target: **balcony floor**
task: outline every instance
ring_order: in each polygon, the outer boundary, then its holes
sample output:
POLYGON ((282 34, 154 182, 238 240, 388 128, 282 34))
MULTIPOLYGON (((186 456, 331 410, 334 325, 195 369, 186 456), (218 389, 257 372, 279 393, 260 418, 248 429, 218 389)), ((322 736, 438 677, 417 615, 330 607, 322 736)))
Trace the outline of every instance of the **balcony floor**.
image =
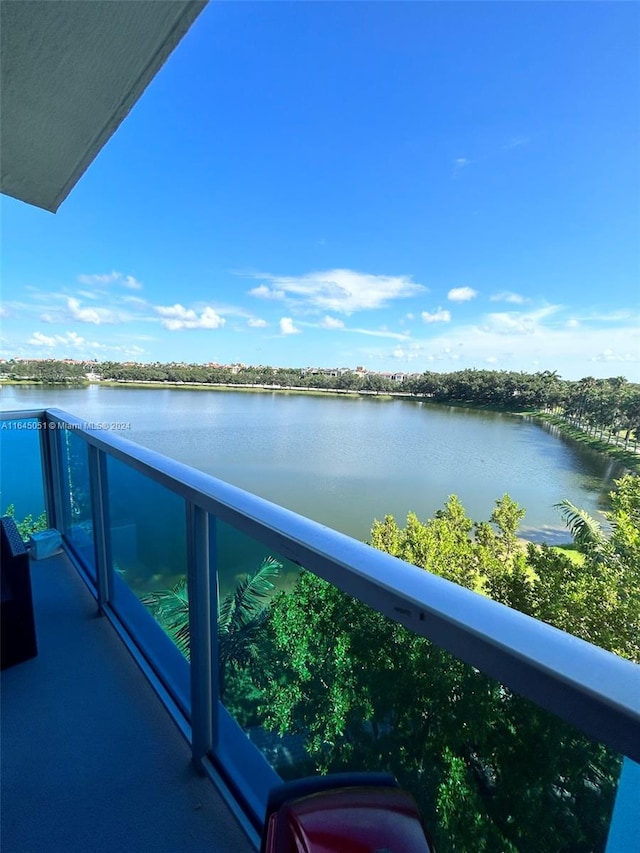
POLYGON ((4 671, 1 677, 1 849, 18 853, 55 850, 86 851, 218 851, 243 853, 254 850, 209 779, 199 776, 190 761, 189 747, 107 619, 96 616, 96 603, 68 559, 63 555, 32 563, 31 569, 39 656, 4 671))

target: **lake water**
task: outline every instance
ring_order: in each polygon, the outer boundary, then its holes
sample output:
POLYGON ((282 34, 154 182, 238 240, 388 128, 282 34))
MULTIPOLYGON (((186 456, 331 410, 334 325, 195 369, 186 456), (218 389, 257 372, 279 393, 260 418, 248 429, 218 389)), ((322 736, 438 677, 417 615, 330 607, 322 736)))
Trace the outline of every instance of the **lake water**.
MULTIPOLYGON (((620 466, 577 443, 553 436, 539 424, 506 414, 439 406, 410 400, 183 389, 135 389, 94 385, 84 388, 1 386, 0 409, 9 410, 57 406, 87 421, 130 422, 130 430, 117 433, 359 539, 367 540, 373 520, 391 512, 400 521, 412 510, 423 520, 441 508, 449 495, 456 493, 474 520, 488 519, 495 500, 507 492, 527 510, 521 534, 535 541, 565 541, 569 539, 553 504, 565 497, 594 514, 605 509, 614 478, 623 473, 620 466)), ((12 498, 19 516, 29 510, 19 490, 27 485, 7 473, 16 460, 3 459, 2 511, 8 501, 6 487, 12 480, 12 498)))

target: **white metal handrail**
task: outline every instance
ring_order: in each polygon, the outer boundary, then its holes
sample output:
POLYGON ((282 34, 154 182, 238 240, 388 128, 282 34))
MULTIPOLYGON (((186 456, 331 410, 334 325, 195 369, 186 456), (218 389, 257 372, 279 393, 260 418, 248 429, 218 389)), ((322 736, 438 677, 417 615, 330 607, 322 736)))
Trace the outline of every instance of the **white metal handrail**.
POLYGON ((88 445, 119 460, 178 495, 190 505, 232 525, 241 532, 269 546, 281 556, 320 575, 340 589, 431 641, 619 752, 640 762, 640 667, 558 629, 406 563, 290 511, 133 442, 103 430, 87 428, 81 420, 59 409, 0 413, 0 420, 32 417, 40 419, 44 438, 65 427, 83 438, 88 445))

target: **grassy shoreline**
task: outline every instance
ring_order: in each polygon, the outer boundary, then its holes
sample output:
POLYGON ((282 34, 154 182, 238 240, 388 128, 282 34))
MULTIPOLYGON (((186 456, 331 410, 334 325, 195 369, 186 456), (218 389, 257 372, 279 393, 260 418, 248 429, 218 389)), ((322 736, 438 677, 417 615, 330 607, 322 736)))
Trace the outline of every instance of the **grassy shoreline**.
POLYGON ((74 380, 72 379, 61 381, 55 381, 47 382, 42 380, 30 379, 11 379, 0 377, 0 389, 3 385, 22 386, 56 386, 87 387, 92 384, 89 380, 83 379, 74 380))
POLYGON ((174 383, 168 382, 103 380, 99 382, 88 383, 108 387, 150 389, 190 390, 195 391, 229 391, 251 393, 266 393, 303 394, 315 396, 349 397, 366 396, 391 399, 394 395, 387 393, 365 392, 348 390, 308 388, 293 386, 282 386, 211 383, 174 383))
POLYGON ((565 436, 582 444, 621 463, 632 473, 640 476, 640 453, 610 444, 605 441, 590 435, 577 427, 565 421, 562 417, 544 412, 531 412, 524 415, 555 427, 565 436))

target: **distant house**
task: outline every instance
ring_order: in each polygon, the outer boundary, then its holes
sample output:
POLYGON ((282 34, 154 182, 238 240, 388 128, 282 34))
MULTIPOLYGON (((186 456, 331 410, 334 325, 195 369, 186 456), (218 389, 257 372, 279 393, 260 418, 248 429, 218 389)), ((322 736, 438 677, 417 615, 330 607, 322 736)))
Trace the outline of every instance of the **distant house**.
POLYGON ((341 369, 335 368, 326 368, 312 367, 308 367, 300 370, 301 376, 312 375, 310 376, 322 375, 336 377, 342 373, 341 369))

